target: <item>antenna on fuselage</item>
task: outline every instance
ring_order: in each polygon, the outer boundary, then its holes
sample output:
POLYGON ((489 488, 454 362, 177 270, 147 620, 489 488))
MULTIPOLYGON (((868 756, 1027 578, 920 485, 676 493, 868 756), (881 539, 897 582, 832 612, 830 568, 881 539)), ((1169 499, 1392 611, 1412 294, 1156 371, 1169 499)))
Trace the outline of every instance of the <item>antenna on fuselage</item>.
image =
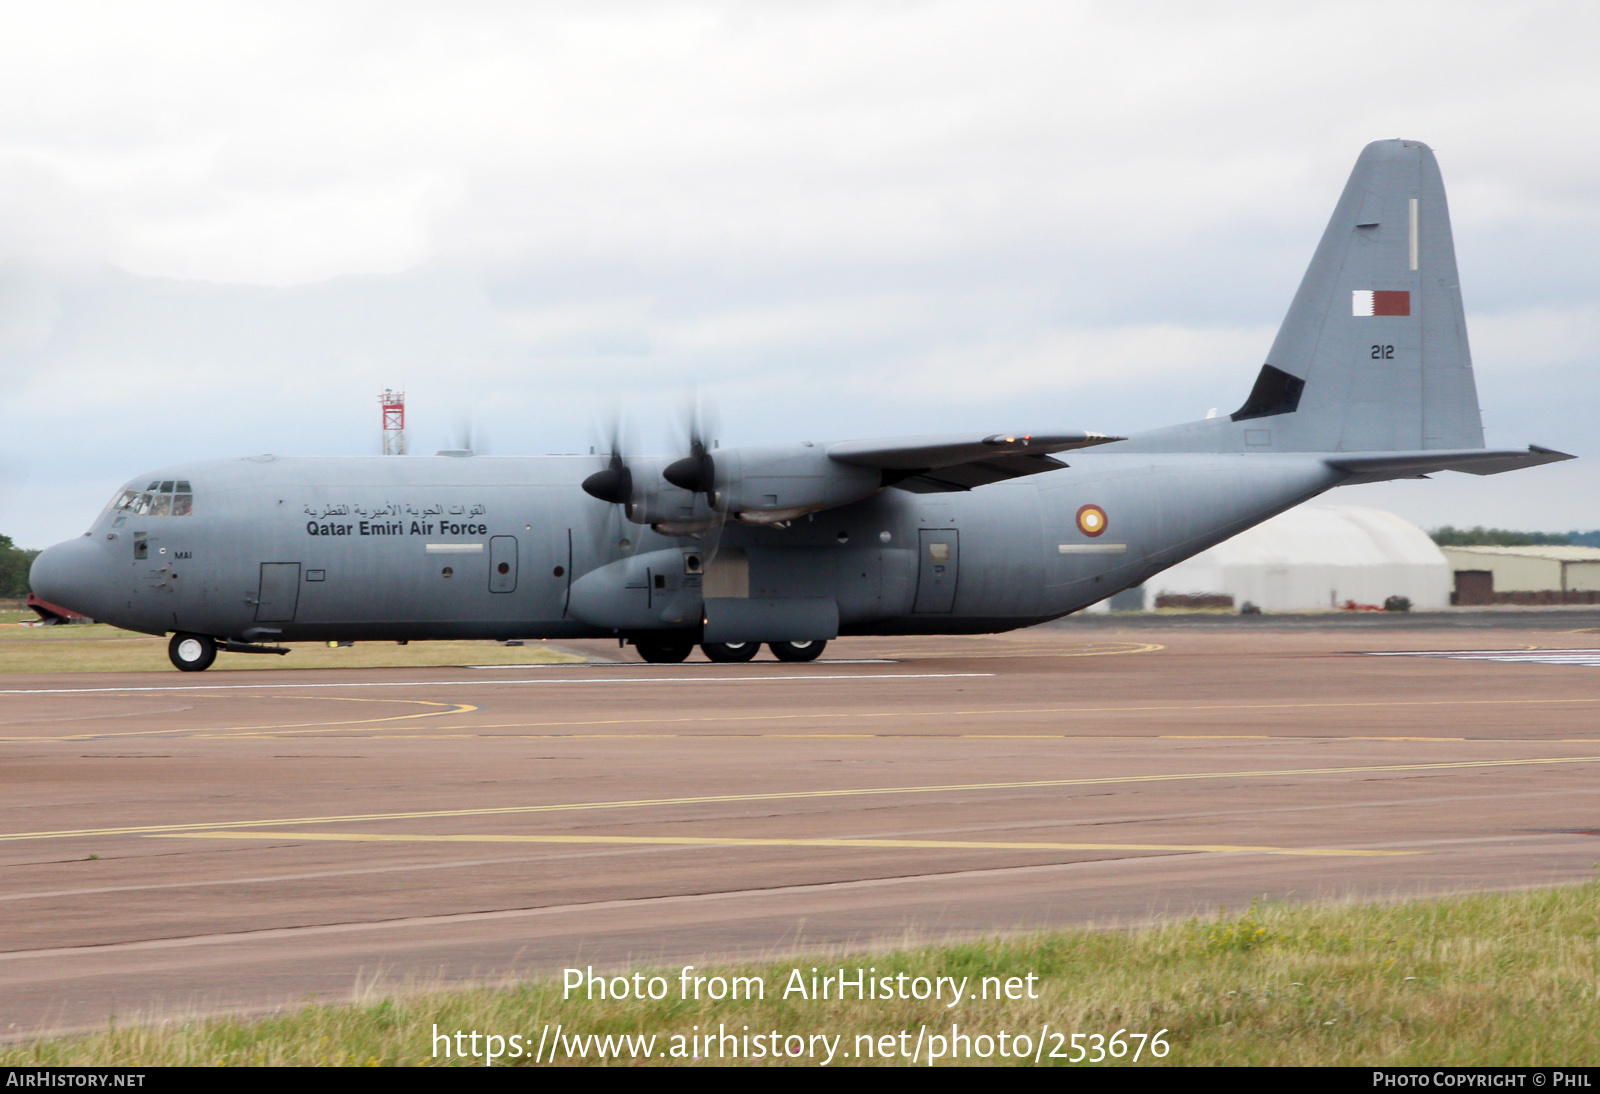
POLYGON ((385 389, 379 398, 382 408, 382 455, 406 455, 406 445, 405 422, 405 390, 385 389))

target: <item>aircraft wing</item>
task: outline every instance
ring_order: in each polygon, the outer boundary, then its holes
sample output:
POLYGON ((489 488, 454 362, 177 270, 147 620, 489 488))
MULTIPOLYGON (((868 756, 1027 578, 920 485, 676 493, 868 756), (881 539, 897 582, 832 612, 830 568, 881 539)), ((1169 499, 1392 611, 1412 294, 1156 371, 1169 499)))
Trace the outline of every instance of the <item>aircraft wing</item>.
POLYGON ((917 493, 971 490, 978 486, 1057 469, 1068 466, 1050 454, 1122 440, 1115 436, 1086 431, 1073 433, 1047 434, 935 435, 843 442, 828 446, 826 455, 841 464, 881 470, 886 483, 917 493))
POLYGON ((1421 477, 1437 471, 1450 470, 1479 475, 1488 475, 1577 458, 1571 455, 1535 445, 1525 450, 1499 450, 1483 449, 1364 453, 1330 456, 1326 461, 1329 466, 1352 473, 1343 485, 1421 477))

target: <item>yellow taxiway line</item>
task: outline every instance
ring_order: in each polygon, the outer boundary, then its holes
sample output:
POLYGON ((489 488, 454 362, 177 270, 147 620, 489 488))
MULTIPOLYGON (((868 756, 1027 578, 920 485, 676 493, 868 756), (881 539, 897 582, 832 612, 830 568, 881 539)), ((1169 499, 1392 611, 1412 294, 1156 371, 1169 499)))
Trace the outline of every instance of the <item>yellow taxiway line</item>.
POLYGON ((419 713, 359 719, 283 724, 227 727, 207 727, 160 729, 151 728, 131 731, 99 731, 56 737, 38 736, 0 736, 0 742, 82 741, 112 738, 184 735, 196 737, 240 736, 268 731, 323 729, 333 727, 364 726, 468 713, 481 709, 473 704, 397 699, 370 699, 354 697, 262 695, 243 697, 256 699, 323 701, 362 703, 398 703, 436 708, 419 713))
POLYGON ((212 831, 155 833, 149 838, 236 839, 347 842, 456 843, 581 844, 710 847, 870 848, 924 850, 1074 851, 1110 851, 1256 853, 1305 856, 1362 857, 1386 857, 1418 854, 1422 852, 1355 849, 1299 848, 1275 846, 965 841, 861 838, 743 838, 731 837, 480 834, 404 834, 261 831, 235 832, 216 830, 212 831))
MULTIPOLYGON (((641 717, 501 723, 464 726, 460 736, 476 736, 482 730, 574 728, 644 724, 653 725, 795 721, 904 718, 910 720, 947 719, 956 717, 1050 715, 1115 715, 1145 713, 1180 713, 1191 717, 1253 711, 1334 710, 1338 709, 1485 706, 1600 704, 1600 697, 1520 698, 1476 700, 1346 701, 1196 705, 1188 704, 1031 708, 987 708, 956 710, 815 711, 774 714, 699 714, 675 717, 653 715, 641 717)), ((1461 738, 1360 737, 1348 738, 1340 734, 1339 739, 1418 740, 1457 740, 1461 738)), ((580 734, 518 734, 525 737, 568 737, 580 734)), ((878 733, 828 734, 832 736, 877 737, 878 733)), ((690 735, 665 733, 627 736, 669 737, 690 735)), ((970 737, 1010 737, 1006 734, 965 734, 970 737)), ((1080 736, 1084 734, 1041 734, 1040 737, 1080 736)), ((818 734, 795 734, 791 736, 814 736, 818 734)), ((760 734, 764 736, 790 736, 777 734, 760 734)))
POLYGON ((0 833, 0 842, 85 837, 158 834, 243 828, 256 829, 289 825, 331 824, 480 816, 497 816, 688 805, 809 800, 866 796, 980 792, 1175 782, 1462 770, 1600 763, 1600 756, 1581 756, 1435 762, 1361 766, 1126 775, 1063 779, 802 790, 476 808, 185 823, 0 833))

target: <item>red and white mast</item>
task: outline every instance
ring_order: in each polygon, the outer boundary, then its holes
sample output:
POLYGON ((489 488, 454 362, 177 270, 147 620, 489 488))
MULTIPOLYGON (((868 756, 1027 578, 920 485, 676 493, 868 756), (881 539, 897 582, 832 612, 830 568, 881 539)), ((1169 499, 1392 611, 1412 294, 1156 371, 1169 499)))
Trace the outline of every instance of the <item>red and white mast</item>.
POLYGON ((380 402, 382 406, 382 455, 406 455, 405 417, 405 394, 403 389, 399 390, 386 389, 380 396, 380 402))

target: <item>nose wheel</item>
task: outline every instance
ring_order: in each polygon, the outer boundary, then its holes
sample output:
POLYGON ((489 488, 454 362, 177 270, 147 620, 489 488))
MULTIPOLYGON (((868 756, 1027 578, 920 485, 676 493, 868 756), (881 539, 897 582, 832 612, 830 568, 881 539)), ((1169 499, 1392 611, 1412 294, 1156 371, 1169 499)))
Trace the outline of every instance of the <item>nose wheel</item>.
POLYGON ((182 671, 191 672, 203 671, 211 666, 216 657, 217 649, 215 641, 210 637, 180 632, 174 635, 169 643, 169 658, 175 667, 182 671))

